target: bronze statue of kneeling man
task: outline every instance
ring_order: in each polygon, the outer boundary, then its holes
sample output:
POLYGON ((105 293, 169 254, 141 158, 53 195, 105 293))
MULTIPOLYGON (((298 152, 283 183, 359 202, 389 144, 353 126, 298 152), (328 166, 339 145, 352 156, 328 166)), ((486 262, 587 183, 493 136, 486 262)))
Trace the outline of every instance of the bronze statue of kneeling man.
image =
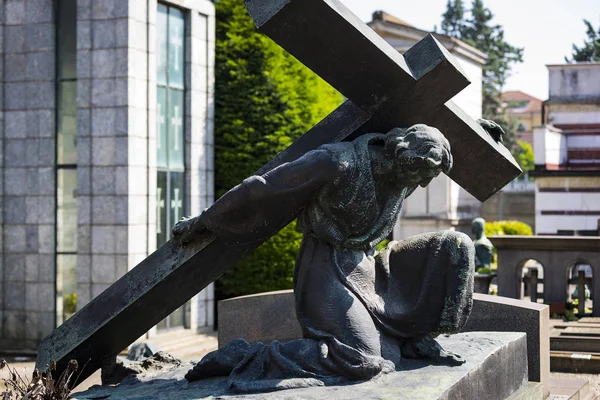
POLYGON ((324 145, 292 162, 286 163, 260 176, 252 176, 233 189, 198 217, 181 221, 172 231, 183 245, 207 228, 227 244, 235 244, 267 237, 272 214, 278 203, 294 201, 300 210, 298 225, 304 237, 296 262, 294 281, 296 314, 303 331, 303 338, 283 343, 277 342, 251 344, 240 338, 205 356, 185 377, 191 381, 213 376, 229 376, 230 389, 247 392, 322 385, 354 380, 368 380, 380 374, 393 371, 401 358, 421 358, 448 365, 460 365, 466 361, 460 356, 442 348, 434 339, 437 334, 458 332, 466 321, 472 308, 474 261, 474 245, 467 235, 453 231, 421 234, 401 241, 392 241, 378 253, 374 247, 390 235, 400 213, 403 201, 419 186, 425 187, 435 177, 450 170, 453 162, 449 143, 439 130, 419 123, 407 129, 395 128, 385 134, 364 134, 353 141, 324 145))

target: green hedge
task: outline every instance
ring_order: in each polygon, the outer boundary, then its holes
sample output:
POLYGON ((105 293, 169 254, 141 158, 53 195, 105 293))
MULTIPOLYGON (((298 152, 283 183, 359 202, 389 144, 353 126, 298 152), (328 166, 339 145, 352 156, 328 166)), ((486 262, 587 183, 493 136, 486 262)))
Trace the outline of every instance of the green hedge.
POLYGON ((533 235, 532 229, 529 225, 519 221, 513 220, 504 221, 486 222, 484 228, 486 236, 511 235, 523 235, 528 236, 533 235))
MULTIPOLYGON (((216 12, 215 113, 215 186, 217 197, 221 195, 257 170, 340 104, 342 99, 341 95, 271 40, 257 31, 241 0, 216 0, 216 12)), ((217 282, 217 297, 222 298, 265 291, 291 288, 295 258, 302 237, 292 223, 224 274, 217 282)))

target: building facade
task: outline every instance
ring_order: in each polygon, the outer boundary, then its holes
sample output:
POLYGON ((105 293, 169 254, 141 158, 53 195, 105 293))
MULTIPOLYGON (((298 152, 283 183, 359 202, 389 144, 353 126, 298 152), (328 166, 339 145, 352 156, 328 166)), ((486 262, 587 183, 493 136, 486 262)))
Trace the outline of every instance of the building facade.
MULTIPOLYGON (((394 238, 404 238, 425 232, 438 231, 444 229, 454 228, 461 231, 470 232, 472 219, 480 215, 481 203, 448 177, 442 174, 436 178, 425 188, 419 187, 404 203, 400 220, 393 233, 394 238)), ((452 99, 459 106, 471 117, 477 119, 482 117, 482 68, 488 58, 485 54, 455 38, 436 33, 434 35, 455 57, 463 70, 472 83, 452 99)), ((404 21, 381 11, 376 11, 368 25, 399 52, 403 53, 431 32, 417 29, 404 21)))
POLYGON ((543 116, 545 125, 534 130, 535 171, 530 174, 536 177, 536 233, 547 235, 599 235, 600 207, 600 63, 584 62, 572 64, 548 65, 549 75, 549 99, 544 103, 543 116))
POLYGON ((528 143, 533 146, 533 128, 542 125, 542 100, 539 99, 520 91, 508 91, 501 94, 501 98, 507 114, 509 118, 515 121, 518 138, 528 143))
MULTIPOLYGON (((169 239, 171 226, 184 215, 197 214, 213 201, 213 108, 215 19, 213 2, 205 0, 5 0, 0 1, 0 39, 3 63, 0 111, 0 207, 2 211, 0 225, 0 350, 35 350, 41 339, 169 239)), ((151 334, 167 329, 212 326, 213 290, 210 286, 152 330, 151 334)))

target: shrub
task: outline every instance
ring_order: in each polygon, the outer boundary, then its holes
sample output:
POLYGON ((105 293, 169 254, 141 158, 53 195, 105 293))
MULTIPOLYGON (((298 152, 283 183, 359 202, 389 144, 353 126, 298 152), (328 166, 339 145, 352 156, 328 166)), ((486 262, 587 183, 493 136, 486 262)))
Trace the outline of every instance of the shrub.
MULTIPOLYGON (((267 37, 257 31, 243 4, 243 0, 221 0, 216 3, 215 120, 215 195, 220 196, 247 177, 252 175, 263 165, 287 147, 341 103, 341 95, 306 67, 267 37)), ((217 299, 272 290, 291 288, 296 255, 302 236, 292 223, 226 272, 216 283, 217 299)))
POLYGON ((520 235, 529 236, 533 235, 532 228, 528 225, 522 222, 514 220, 507 220, 509 221, 504 221, 486 222, 484 228, 486 236, 516 235, 520 235))

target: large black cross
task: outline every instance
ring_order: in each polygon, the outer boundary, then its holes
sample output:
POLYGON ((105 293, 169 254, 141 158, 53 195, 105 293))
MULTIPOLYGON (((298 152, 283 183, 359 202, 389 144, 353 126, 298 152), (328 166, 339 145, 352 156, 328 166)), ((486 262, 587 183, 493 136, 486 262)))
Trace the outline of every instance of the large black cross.
MULTIPOLYGON (((449 100, 470 83, 454 59, 433 36, 428 36, 410 49, 403 57, 341 4, 336 0, 246 0, 246 6, 257 27, 342 93, 347 99, 342 105, 257 172, 261 173, 297 158, 320 145, 352 138, 366 132, 386 132, 394 127, 405 127, 418 122, 438 127, 449 139, 454 157, 454 166, 449 176, 482 202, 522 172, 505 147, 497 143, 473 120, 449 100)), ((148 257, 74 315, 41 342, 36 365, 41 369, 51 361, 57 361, 57 372, 61 373, 70 359, 77 359, 80 366, 86 365, 80 379, 85 379, 102 365, 103 361, 118 353, 220 276, 244 256, 263 242, 258 240, 250 245, 228 246, 210 232, 206 232, 184 248, 171 240, 148 257)), ((279 229, 294 219, 299 211, 292 200, 286 207, 279 229)))

